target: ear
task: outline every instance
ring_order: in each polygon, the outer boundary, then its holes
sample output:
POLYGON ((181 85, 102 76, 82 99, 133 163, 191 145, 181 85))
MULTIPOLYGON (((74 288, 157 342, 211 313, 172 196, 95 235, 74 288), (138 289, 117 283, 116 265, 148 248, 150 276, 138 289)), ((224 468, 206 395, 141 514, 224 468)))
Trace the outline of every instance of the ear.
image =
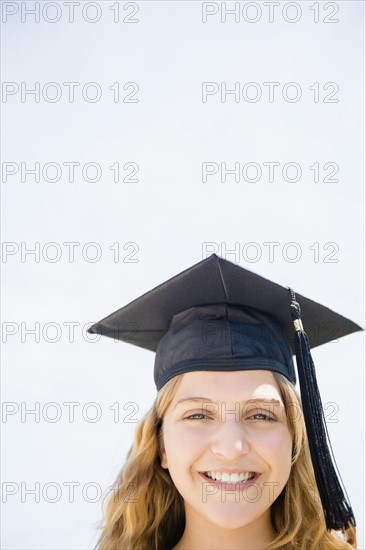
POLYGON ((168 463, 165 448, 163 443, 162 442, 159 448, 159 455, 161 463, 161 467, 165 469, 168 469, 168 463))

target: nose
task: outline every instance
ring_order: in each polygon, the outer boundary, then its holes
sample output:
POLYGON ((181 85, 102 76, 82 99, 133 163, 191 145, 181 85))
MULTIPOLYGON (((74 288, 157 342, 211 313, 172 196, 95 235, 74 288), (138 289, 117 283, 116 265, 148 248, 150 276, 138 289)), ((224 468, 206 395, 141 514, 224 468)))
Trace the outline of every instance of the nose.
POLYGON ((212 440, 211 445, 211 451, 215 454, 220 455, 228 460, 233 460, 240 456, 248 454, 250 450, 250 442, 243 423, 242 423, 234 418, 228 418, 232 415, 227 415, 223 421, 219 423, 212 440))

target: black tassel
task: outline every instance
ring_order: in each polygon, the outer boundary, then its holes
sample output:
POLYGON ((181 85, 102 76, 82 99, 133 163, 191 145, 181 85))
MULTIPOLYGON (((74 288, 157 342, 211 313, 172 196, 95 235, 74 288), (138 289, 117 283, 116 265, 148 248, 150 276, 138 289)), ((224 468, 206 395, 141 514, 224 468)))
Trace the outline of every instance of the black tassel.
POLYGON ((295 339, 295 349, 302 401, 304 418, 308 437, 311 456, 317 485, 323 507, 327 529, 343 530, 356 525, 355 519, 349 501, 347 493, 342 490, 341 481, 334 457, 328 433, 316 377, 315 367, 312 359, 308 337, 302 326, 300 308, 293 290, 289 288, 291 295, 291 315, 296 330, 295 339))

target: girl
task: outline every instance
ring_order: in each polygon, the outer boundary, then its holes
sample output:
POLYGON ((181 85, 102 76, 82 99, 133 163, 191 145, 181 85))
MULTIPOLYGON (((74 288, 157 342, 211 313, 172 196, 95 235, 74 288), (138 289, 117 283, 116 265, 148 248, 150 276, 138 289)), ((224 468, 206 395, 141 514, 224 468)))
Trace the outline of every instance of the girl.
POLYGON ((343 493, 326 442, 326 430, 309 347, 361 329, 352 322, 305 298, 300 301, 309 327, 317 320, 317 342, 308 339, 302 328, 299 306, 293 293, 216 256, 212 255, 93 326, 90 331, 116 337, 156 351, 154 374, 158 392, 155 402, 137 428, 134 442, 117 480, 117 490, 110 496, 97 548, 101 550, 164 550, 347 549, 356 548, 355 522, 352 510, 343 493), (303 403, 302 407, 294 386, 296 380, 288 331, 290 308, 296 332, 295 346, 303 403), (330 322, 336 326, 337 334, 326 334, 330 322))

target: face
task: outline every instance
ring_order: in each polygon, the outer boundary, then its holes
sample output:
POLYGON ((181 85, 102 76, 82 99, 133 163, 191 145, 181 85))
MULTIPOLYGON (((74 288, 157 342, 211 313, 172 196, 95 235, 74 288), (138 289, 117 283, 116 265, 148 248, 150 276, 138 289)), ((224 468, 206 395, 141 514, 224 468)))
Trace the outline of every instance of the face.
POLYGON ((255 370, 226 372, 198 371, 186 373, 182 376, 175 395, 163 420, 163 443, 160 454, 162 467, 167 468, 175 485, 185 502, 186 517, 199 516, 201 521, 232 529, 244 527, 264 516, 269 517, 271 505, 285 486, 290 474, 292 449, 292 437, 287 423, 283 401, 276 380, 271 372, 255 370))

